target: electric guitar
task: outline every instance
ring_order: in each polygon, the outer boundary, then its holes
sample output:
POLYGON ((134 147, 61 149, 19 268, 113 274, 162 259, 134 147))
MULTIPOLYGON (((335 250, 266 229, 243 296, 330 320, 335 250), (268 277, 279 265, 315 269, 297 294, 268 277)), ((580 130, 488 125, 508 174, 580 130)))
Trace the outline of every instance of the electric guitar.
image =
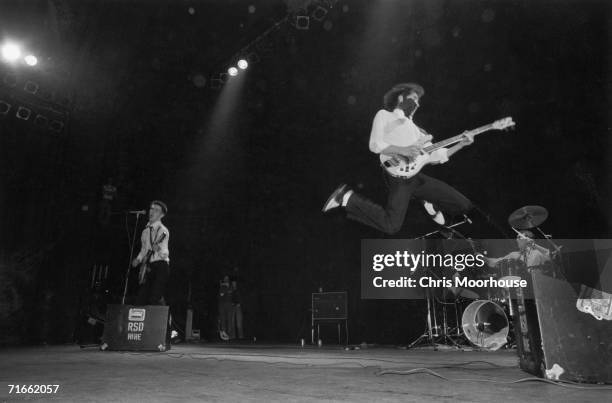
POLYGON ((159 240, 155 241, 150 250, 148 250, 146 255, 139 267, 139 277, 138 275, 140 285, 145 283, 146 279, 146 274, 150 271, 149 264, 150 259, 154 253, 154 246, 158 245, 162 242, 166 235, 167 234, 163 232, 159 240))
POLYGON ((502 130, 514 127, 515 123, 510 116, 496 121, 492 123, 461 134, 424 147, 422 149, 419 155, 412 159, 401 155, 388 155, 380 154, 380 160, 382 165, 391 176, 409 179, 418 173, 425 165, 437 162, 436 158, 432 158, 431 153, 439 149, 461 141, 467 136, 475 136, 482 133, 493 130, 502 130))

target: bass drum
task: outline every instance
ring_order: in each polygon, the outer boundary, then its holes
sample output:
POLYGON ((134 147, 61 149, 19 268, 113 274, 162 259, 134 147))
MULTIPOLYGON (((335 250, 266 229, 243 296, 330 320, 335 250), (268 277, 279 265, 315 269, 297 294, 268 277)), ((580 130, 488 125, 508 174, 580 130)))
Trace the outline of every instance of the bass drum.
POLYGON ((487 300, 479 300, 471 303, 464 311, 462 317, 462 328, 467 339, 476 346, 491 350, 497 350, 506 344, 509 331, 509 322, 503 308, 491 301, 487 300))

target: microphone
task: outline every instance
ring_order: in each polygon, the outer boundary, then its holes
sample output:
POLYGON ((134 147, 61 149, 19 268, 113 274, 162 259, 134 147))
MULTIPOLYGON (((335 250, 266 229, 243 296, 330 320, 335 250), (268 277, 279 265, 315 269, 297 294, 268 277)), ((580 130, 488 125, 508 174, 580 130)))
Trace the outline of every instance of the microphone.
POLYGON ((146 214, 146 211, 144 210, 136 210, 134 211, 128 211, 129 214, 136 214, 138 215, 142 214, 146 214))

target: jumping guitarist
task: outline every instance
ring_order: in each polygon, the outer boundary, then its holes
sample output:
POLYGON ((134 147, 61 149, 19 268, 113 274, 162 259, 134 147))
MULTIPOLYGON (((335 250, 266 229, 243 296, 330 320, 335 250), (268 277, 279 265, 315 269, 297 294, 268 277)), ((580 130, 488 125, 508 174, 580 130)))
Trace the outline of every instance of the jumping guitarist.
MULTIPOLYGON (((348 217, 389 234, 396 233, 401 229, 410 200, 414 197, 422 201, 427 212, 438 224, 443 225, 445 221, 442 212, 454 215, 464 214, 472 208, 471 202, 463 195, 446 183, 418 172, 407 177, 391 174, 389 169, 384 169, 384 176, 389 190, 386 207, 380 206, 353 191, 346 185, 342 184, 333 192, 323 207, 323 213, 340 206, 346 209, 348 217)), ((432 137, 413 122, 413 116, 424 93, 423 87, 413 83, 403 83, 395 86, 384 95, 384 109, 378 111, 374 118, 370 138, 369 147, 372 152, 380 154, 383 167, 392 168, 393 161, 387 163, 387 158, 401 162, 414 161, 424 155, 423 150, 431 146, 432 137)), ((473 134, 465 133, 451 148, 440 147, 427 154, 428 163, 444 163, 456 152, 473 142, 473 134)))
POLYGON ((169 236, 169 230, 162 224, 161 220, 167 213, 167 207, 165 203, 156 200, 151 202, 149 210, 149 221, 141 236, 141 249, 139 254, 132 262, 133 267, 140 266, 139 275, 139 288, 137 300, 137 305, 164 305, 163 298, 167 281, 169 277, 169 250, 168 246, 169 236))

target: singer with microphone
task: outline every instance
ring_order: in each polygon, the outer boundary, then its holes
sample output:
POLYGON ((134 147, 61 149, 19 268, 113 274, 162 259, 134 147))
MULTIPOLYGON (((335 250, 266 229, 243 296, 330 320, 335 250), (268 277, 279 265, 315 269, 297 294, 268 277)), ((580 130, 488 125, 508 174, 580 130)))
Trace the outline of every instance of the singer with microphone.
MULTIPOLYGON (((164 297, 166 284, 169 277, 169 231, 162 223, 162 218, 166 215, 168 210, 166 204, 159 200, 151 201, 149 212, 149 220, 147 225, 143 231, 141 237, 141 249, 138 255, 132 260, 132 267, 140 267, 138 278, 139 278, 139 287, 137 301, 137 305, 165 305, 164 297)), ((144 213, 144 211, 134 211, 133 213, 137 214, 144 213)))

